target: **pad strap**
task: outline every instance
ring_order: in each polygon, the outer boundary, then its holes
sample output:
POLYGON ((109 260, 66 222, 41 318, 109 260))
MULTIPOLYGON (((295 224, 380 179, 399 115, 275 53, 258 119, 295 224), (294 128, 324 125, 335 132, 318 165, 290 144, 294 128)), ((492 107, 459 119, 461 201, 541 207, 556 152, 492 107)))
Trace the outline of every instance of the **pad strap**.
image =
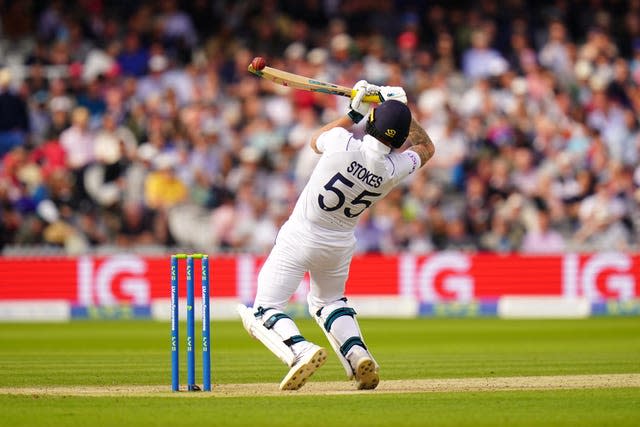
POLYGON ((305 341, 305 339, 303 336, 299 335, 295 335, 283 341, 287 346, 291 346, 299 342, 305 341))
POLYGON ((270 329, 272 329, 276 322, 277 322, 282 319, 292 319, 287 314, 280 312, 275 314, 274 314, 267 319, 264 323, 265 328, 270 329))
MULTIPOLYGON (((322 313, 322 310, 326 307, 324 306, 317 310, 315 315, 318 317, 320 317, 322 313)), ((343 297, 338 300, 339 301, 343 301, 345 304, 348 301, 346 297, 343 297)))
POLYGON ((256 318, 262 317, 265 313, 267 311, 273 309, 271 308, 265 308, 261 306, 259 306, 255 312, 254 315, 256 318))
POLYGON ((328 315, 324 323, 324 327, 327 332, 331 332, 331 327, 334 321, 338 318, 342 316, 349 316, 354 317, 356 313, 354 309, 350 307, 340 307, 335 310, 328 315))
POLYGON ((346 358, 347 355, 349 351, 354 345, 358 345, 367 350, 367 348, 364 343, 360 337, 355 336, 349 338, 344 342, 340 348, 340 351, 342 355, 346 358))

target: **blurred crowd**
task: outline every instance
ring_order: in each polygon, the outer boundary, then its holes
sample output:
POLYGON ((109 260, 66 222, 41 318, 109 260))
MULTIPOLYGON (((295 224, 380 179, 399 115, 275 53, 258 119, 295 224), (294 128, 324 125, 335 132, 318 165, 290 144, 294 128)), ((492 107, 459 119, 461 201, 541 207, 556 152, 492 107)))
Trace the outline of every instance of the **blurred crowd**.
MULTIPOLYGON (((358 252, 425 253, 441 250, 541 253, 640 249, 640 0, 542 1, 511 0, 441 1, 336 0, 330 1, 214 1, 2 0, 0 8, 0 245, 5 251, 23 248, 51 248, 74 254, 105 250, 182 247, 206 251, 267 253, 318 158, 307 145, 312 131, 347 111, 349 99, 283 88, 246 72, 253 56, 264 56, 270 66, 348 86, 363 78, 372 83, 405 87, 412 111, 433 139, 437 152, 428 165, 363 215, 357 230, 358 252)), ((358 124, 353 131, 360 137, 364 128, 358 124)))

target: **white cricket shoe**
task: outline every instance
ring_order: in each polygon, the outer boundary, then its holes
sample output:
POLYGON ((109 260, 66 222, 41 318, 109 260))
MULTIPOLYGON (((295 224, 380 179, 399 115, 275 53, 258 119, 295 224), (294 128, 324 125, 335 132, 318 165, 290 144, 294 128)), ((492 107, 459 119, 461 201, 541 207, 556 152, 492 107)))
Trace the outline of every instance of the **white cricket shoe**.
POLYGON ((348 358, 353 368, 357 389, 362 390, 368 390, 375 389, 379 383, 379 367, 372 358, 368 352, 359 346, 354 346, 352 351, 348 358))
POLYGON ((309 342, 309 347, 301 352, 297 357, 293 365, 287 374, 283 379, 279 386, 280 390, 297 390, 301 388, 312 374, 326 362, 327 356, 327 350, 309 342))

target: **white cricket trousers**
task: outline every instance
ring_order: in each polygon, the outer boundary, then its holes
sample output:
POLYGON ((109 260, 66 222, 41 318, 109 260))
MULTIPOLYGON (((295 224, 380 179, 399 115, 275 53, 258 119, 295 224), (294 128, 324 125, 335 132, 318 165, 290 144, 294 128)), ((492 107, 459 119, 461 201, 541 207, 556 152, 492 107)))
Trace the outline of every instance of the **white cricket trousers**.
POLYGON ((348 277, 350 265, 355 247, 355 240, 347 246, 335 246, 321 245, 305 237, 306 231, 301 230, 299 225, 288 221, 282 227, 278 234, 275 245, 270 253, 259 274, 257 291, 254 307, 274 308, 280 310, 284 310, 289 300, 296 291, 306 272, 310 272, 310 289, 308 300, 310 313, 314 313, 320 308, 344 297, 345 283, 348 277))

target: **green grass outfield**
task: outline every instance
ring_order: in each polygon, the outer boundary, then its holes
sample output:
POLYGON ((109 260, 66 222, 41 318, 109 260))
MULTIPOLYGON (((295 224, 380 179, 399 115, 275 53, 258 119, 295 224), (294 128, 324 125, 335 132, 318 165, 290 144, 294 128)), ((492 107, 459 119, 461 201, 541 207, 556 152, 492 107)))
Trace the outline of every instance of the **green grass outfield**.
MULTIPOLYGON (((515 384, 533 377, 566 376, 569 381, 577 375, 640 374, 640 317, 621 317, 578 320, 425 319, 413 320, 360 320, 366 340, 381 366, 381 389, 371 392, 350 392, 341 366, 332 351, 328 362, 300 392, 278 393, 277 386, 287 368, 244 331, 239 321, 212 323, 214 393, 170 393, 169 322, 133 321, 79 321, 63 324, 0 324, 0 419, 3 426, 66 426, 221 425, 254 426, 416 426, 436 425, 457 426, 578 426, 637 426, 640 422, 640 390, 639 383, 558 387, 535 387, 531 389, 490 387, 493 378, 516 377, 515 384), (441 379, 463 381, 487 377, 486 385, 453 391, 447 388, 406 393, 402 388, 422 380, 434 385, 441 379), (385 382, 394 384, 395 392, 385 391, 385 382), (323 385, 322 393, 312 394, 314 387, 323 385), (248 388, 249 383, 266 383, 248 388)), ((302 320, 299 325, 306 338, 329 345, 314 321, 302 320)), ((183 324, 181 334, 182 384, 186 379, 183 324)), ((197 379, 202 374, 197 361, 197 379)))

